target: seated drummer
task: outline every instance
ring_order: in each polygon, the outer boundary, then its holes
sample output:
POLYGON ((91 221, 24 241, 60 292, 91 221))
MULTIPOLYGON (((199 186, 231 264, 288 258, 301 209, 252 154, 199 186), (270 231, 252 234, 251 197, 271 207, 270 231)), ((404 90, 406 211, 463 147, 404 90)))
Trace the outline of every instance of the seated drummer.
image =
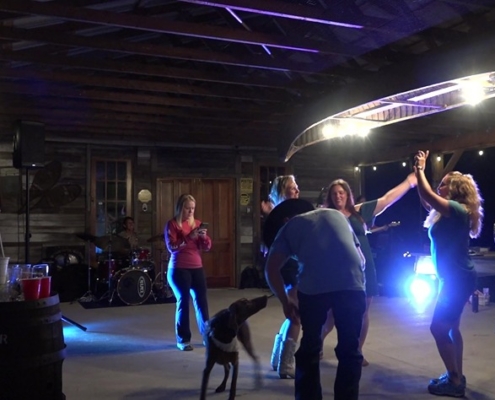
POLYGON ((135 223, 133 218, 128 216, 126 216, 123 221, 123 225, 122 225, 124 230, 119 233, 119 237, 120 236, 128 240, 131 250, 135 250, 138 246, 138 239, 137 235, 135 231, 135 223))

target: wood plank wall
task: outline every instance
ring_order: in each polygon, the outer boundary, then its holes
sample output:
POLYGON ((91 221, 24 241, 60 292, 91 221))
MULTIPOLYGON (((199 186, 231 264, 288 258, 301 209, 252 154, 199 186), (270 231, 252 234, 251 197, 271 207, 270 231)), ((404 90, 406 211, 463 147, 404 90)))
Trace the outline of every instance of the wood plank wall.
MULTIPOLYGON (((242 268, 248 265, 255 265, 258 261, 259 241, 254 239, 258 223, 255 219, 255 207, 259 207, 259 199, 255 198, 256 189, 247 204, 241 205, 240 182, 243 178, 253 179, 254 188, 260 183, 256 181, 258 167, 268 160, 280 161, 277 155, 271 151, 218 149, 134 147, 122 145, 79 144, 46 142, 45 149, 45 161, 59 160, 62 165, 62 173, 56 185, 75 184, 81 186, 81 194, 76 200, 60 207, 35 208, 30 211, 30 261, 37 262, 46 256, 46 248, 56 246, 81 248, 86 244, 74 234, 86 231, 89 227, 90 200, 88 182, 91 156, 109 159, 131 158, 132 162, 133 181, 132 186, 132 216, 135 220, 141 243, 145 244, 147 239, 162 232, 163 227, 157 226, 155 206, 153 200, 148 204, 148 210, 144 212, 137 196, 140 190, 149 189, 154 197, 156 193, 156 182, 157 178, 186 177, 230 178, 236 179, 236 254, 237 286, 242 268)), ((24 200, 25 172, 12 168, 12 135, 1 135, 0 140, 0 204, 0 230, 6 255, 10 256, 12 262, 22 262, 24 257, 25 213, 17 213, 24 200), (16 195, 11 194, 17 190, 16 195)), ((290 168, 296 176, 303 197, 313 202, 322 187, 338 177, 346 179, 354 190, 359 184, 359 177, 354 170, 352 162, 344 157, 340 160, 328 159, 315 145, 298 153, 290 160, 290 168)), ((31 183, 36 170, 32 170, 29 175, 31 183)))
MULTIPOLYGON (((86 146, 53 144, 45 148, 45 159, 46 163, 57 159, 62 165, 61 175, 53 186, 44 191, 43 196, 50 196, 49 190, 59 194, 64 185, 79 185, 82 193, 73 201, 66 205, 60 207, 42 206, 34 206, 29 213, 31 237, 29 241, 30 257, 30 262, 37 262, 44 258, 45 248, 53 246, 85 246, 83 242, 72 233, 84 231, 86 210, 86 146)), ((25 203, 26 174, 25 169, 17 170, 12 167, 12 142, 1 141, 0 146, 0 191, 3 202, 0 218, 1 233, 6 254, 11 257, 11 262, 20 262, 24 260, 25 248, 26 212, 18 212, 25 203), (18 193, 13 193, 14 185, 18 193)), ((34 169, 29 171, 29 183, 31 184, 37 171, 34 169)))

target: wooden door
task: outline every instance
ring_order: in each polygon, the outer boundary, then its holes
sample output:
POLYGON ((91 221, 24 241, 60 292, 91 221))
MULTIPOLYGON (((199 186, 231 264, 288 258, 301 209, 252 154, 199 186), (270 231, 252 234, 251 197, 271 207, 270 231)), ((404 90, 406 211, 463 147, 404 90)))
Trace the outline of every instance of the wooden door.
POLYGON ((179 196, 184 193, 190 193, 196 200, 195 217, 209 223, 208 234, 211 238, 213 243, 211 251, 202 255, 203 263, 207 277, 208 287, 233 287, 235 283, 235 212, 234 208, 235 200, 235 183, 233 179, 204 179, 178 178, 176 179, 158 179, 157 184, 157 215, 158 225, 162 230, 167 221, 173 217, 175 204, 179 196))

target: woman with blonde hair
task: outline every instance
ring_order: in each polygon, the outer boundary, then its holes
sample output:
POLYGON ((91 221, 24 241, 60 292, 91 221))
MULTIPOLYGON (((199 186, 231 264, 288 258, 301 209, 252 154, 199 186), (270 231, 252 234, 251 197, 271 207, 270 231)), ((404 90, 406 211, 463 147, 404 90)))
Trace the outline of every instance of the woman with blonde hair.
POLYGON ((181 194, 176 204, 174 218, 167 222, 164 233, 166 245, 171 256, 169 261, 167 278, 176 298, 176 333, 177 347, 183 351, 190 351, 194 349, 191 343, 191 335, 189 315, 189 301, 192 295, 199 332, 203 335, 205 331, 205 325, 209 318, 206 279, 201 257, 201 251, 210 251, 212 243, 206 229, 201 226, 201 221, 194 218, 194 214, 196 202, 193 196, 189 194, 181 194))
POLYGON ((470 295, 475 291, 477 275, 469 253, 470 238, 477 238, 481 231, 483 216, 483 201, 476 183, 471 175, 458 172, 451 172, 445 175, 439 185, 436 192, 430 186, 425 175, 425 166, 429 151, 418 151, 415 160, 415 171, 418 183, 418 191, 422 204, 430 211, 424 225, 428 230, 431 243, 431 255, 439 281, 439 291, 430 329, 436 343, 437 349, 447 371, 439 377, 431 380, 427 389, 433 395, 456 397, 464 397, 466 385, 466 378, 463 374, 463 340, 460 328, 461 315, 470 295))
MULTIPOLYGON (((275 337, 271 358, 271 367, 278 372, 280 378, 284 379, 289 378, 294 378, 295 374, 294 367, 294 356, 300 331, 300 325, 298 321, 286 319, 281 326, 275 337)), ((269 202, 262 203, 262 209, 265 213, 269 213, 272 209, 287 199, 295 199, 299 198, 299 189, 293 175, 285 175, 276 177, 272 184, 269 196, 269 202)), ((282 268, 281 272, 283 276, 286 293, 297 305, 297 276, 299 267, 297 261, 290 258, 282 268)))

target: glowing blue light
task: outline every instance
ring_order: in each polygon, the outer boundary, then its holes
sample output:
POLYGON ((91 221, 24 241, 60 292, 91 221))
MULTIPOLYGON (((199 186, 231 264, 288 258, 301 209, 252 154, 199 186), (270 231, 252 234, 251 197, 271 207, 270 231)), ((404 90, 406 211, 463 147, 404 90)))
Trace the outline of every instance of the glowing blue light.
POLYGON ((418 256, 415 265, 415 270, 416 274, 429 275, 436 275, 436 270, 431 258, 431 256, 421 255, 423 256, 418 256))
POLYGON ((422 275, 414 274, 406 282, 405 291, 413 307, 415 308, 417 312, 423 312, 433 301, 437 293, 437 287, 438 283, 435 275, 422 275))
POLYGON ((429 283, 422 279, 414 279, 411 284, 410 289, 411 293, 413 297, 417 303, 423 303, 430 297, 432 293, 432 289, 429 283))

